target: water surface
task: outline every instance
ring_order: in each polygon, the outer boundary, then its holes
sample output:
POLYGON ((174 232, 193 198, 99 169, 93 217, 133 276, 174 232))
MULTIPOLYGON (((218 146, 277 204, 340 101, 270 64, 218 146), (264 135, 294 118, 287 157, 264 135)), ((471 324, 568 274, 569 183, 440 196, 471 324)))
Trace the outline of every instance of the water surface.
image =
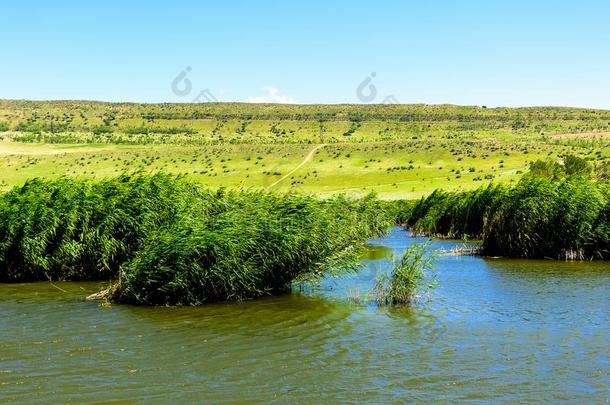
MULTIPOLYGON (((437 258, 437 287, 415 308, 386 309, 372 304, 357 304, 346 297, 364 298, 378 272, 388 271, 388 253, 399 255, 418 238, 408 238, 405 232, 396 228, 389 236, 376 240, 362 272, 339 279, 326 280, 317 288, 308 288, 301 293, 240 303, 210 305, 197 308, 153 308, 116 305, 106 308, 83 300, 84 296, 101 288, 99 283, 43 283, 0 285, 0 403, 158 403, 263 401, 268 402, 451 402, 455 401, 608 403, 610 305, 609 301, 610 271, 607 263, 569 263, 550 261, 490 260, 470 256, 437 258)), ((454 241, 433 242, 432 248, 451 248, 454 241)))

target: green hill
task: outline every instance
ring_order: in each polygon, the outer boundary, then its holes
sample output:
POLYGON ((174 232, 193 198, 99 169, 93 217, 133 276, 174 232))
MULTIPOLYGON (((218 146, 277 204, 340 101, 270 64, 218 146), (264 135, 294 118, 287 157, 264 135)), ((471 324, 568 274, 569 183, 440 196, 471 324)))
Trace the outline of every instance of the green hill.
POLYGON ((610 111, 586 109, 546 107, 516 108, 493 108, 446 105, 290 105, 235 103, 167 104, 139 104, 80 101, 30 101, 0 100, 0 188, 5 189, 32 177, 55 178, 63 176, 101 179, 128 171, 165 172, 184 175, 210 187, 267 188, 282 191, 300 191, 325 196, 342 192, 359 195, 374 190, 383 198, 411 198, 429 194, 433 189, 469 190, 490 182, 509 183, 516 181, 533 160, 550 158, 559 160, 568 153, 583 157, 600 166, 610 155, 610 111))

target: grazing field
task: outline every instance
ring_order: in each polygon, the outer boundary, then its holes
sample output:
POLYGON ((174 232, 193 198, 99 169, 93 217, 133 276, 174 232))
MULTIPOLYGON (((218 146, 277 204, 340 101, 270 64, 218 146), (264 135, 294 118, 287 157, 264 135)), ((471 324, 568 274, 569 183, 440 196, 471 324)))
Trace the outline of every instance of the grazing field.
POLYGON ((327 197, 339 193, 363 195, 374 190, 383 199, 411 199, 427 195, 438 188, 452 191, 476 189, 488 183, 511 184, 519 179, 533 161, 549 158, 559 160, 568 154, 585 158, 595 166, 604 166, 610 158, 610 111, 560 108, 523 108, 519 109, 420 105, 291 105, 221 103, 217 104, 120 104, 89 102, 37 102, 0 100, 0 188, 4 191, 33 177, 51 179, 63 176, 96 179, 116 176, 125 172, 166 173, 184 175, 191 180, 215 188, 265 189, 283 192, 296 191, 327 197))

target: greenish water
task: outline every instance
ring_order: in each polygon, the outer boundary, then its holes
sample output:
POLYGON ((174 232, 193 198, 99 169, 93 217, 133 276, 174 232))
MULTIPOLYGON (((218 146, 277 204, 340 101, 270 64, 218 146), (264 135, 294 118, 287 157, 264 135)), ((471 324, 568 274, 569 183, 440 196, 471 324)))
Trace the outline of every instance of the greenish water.
MULTIPOLYGON (((479 257, 440 257, 437 261, 438 287, 431 292, 427 300, 415 308, 390 310, 370 305, 357 305, 345 298, 371 289, 376 272, 388 270, 386 258, 391 251, 399 254, 416 239, 397 229, 384 239, 376 240, 362 272, 337 280, 325 280, 320 287, 291 295, 242 303, 211 305, 198 308, 152 308, 115 305, 108 308, 81 299, 100 288, 96 283, 47 283, 0 285, 0 403, 111 403, 266 402, 448 402, 459 401, 488 402, 607 403, 609 378, 610 274, 609 263, 568 263, 549 261, 485 260, 479 257)), ((451 248, 452 241, 434 242, 433 248, 451 248)))

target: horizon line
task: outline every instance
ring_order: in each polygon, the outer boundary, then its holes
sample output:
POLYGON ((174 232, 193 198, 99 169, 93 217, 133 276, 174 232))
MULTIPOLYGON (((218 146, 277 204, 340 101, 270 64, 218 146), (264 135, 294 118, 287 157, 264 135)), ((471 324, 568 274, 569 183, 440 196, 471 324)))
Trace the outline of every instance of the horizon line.
POLYGON ((47 102, 51 103, 56 102, 78 102, 87 103, 110 104, 153 105, 182 105, 186 106, 203 105, 218 105, 229 104, 242 105, 283 106, 360 106, 364 107, 369 106, 402 106, 406 107, 411 106, 422 106, 441 107, 445 106, 458 107, 465 107, 485 109, 524 109, 547 108, 582 110, 609 111, 610 113, 610 108, 587 107, 563 105, 530 105, 508 106, 494 106, 471 104, 439 103, 351 103, 347 102, 335 103, 287 103, 259 102, 237 101, 194 102, 181 102, 163 101, 155 102, 133 101, 110 101, 95 99, 24 99, 0 98, 0 102, 47 102))

